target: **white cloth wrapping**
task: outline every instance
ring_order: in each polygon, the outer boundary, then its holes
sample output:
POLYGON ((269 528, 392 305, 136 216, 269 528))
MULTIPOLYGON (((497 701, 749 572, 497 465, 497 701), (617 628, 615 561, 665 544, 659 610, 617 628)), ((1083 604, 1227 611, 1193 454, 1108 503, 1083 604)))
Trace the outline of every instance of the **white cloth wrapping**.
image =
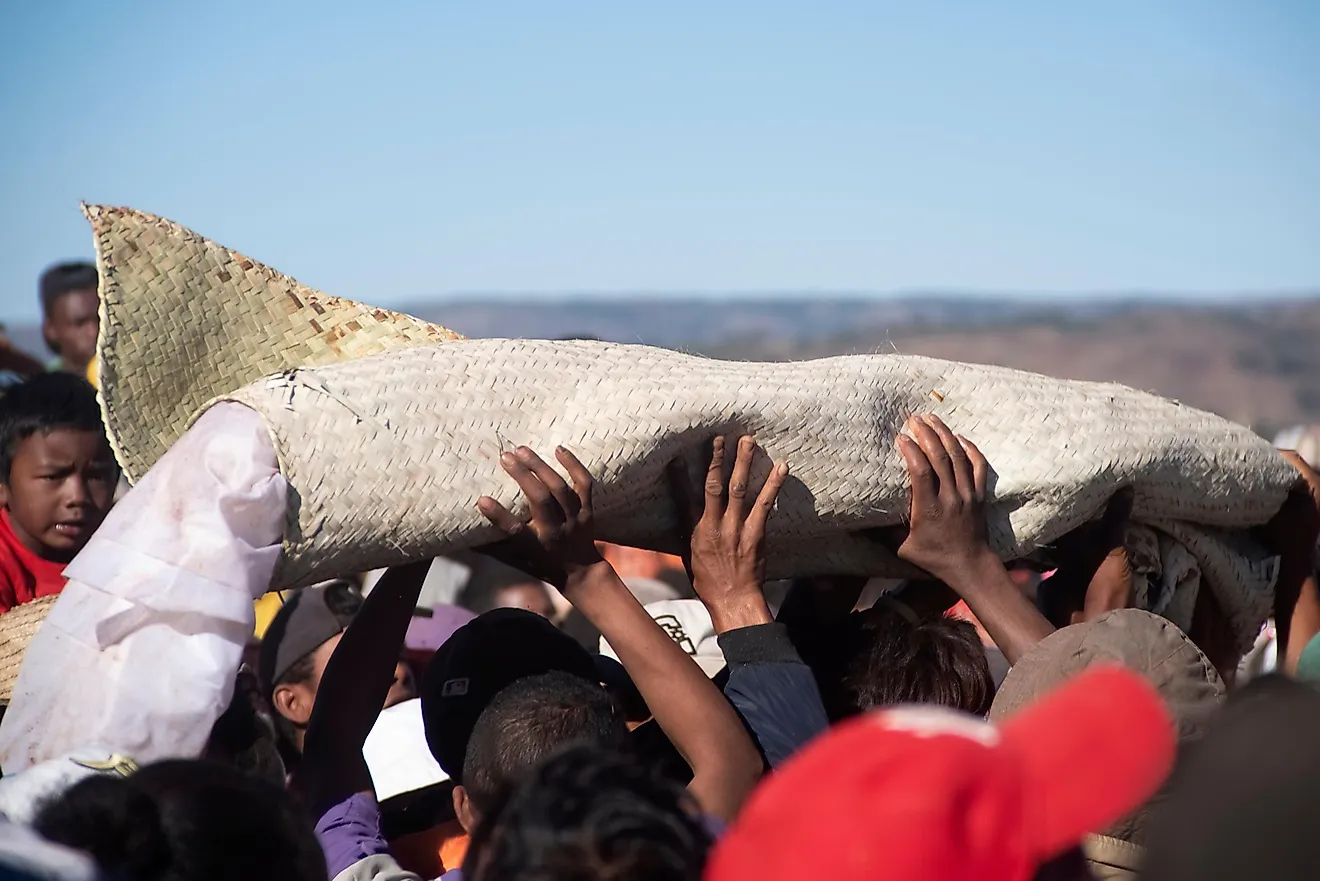
POLYGON ((79 749, 98 748, 131 756, 139 762, 199 754, 216 719, 229 703, 244 646, 254 627, 253 599, 265 592, 280 554, 287 486, 279 471, 268 434, 257 414, 239 405, 221 405, 203 416, 109 514, 105 522, 66 570, 69 583, 25 653, 12 702, 0 726, 0 767, 8 775, 79 749))

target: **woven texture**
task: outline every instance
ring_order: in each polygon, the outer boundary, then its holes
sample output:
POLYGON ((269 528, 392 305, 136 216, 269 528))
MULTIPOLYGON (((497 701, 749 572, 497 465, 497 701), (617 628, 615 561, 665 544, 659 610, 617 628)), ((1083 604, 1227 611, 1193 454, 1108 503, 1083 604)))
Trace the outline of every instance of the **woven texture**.
POLYGON ((869 355, 790 364, 724 363, 653 348, 590 342, 461 341, 449 330, 316 292, 167 221, 127 210, 87 208, 97 235, 103 298, 101 357, 106 422, 128 473, 140 477, 209 398, 242 402, 259 412, 268 426, 290 490, 284 556, 273 586, 288 587, 476 545, 497 537, 474 508, 483 493, 516 506, 516 488, 498 466, 499 453, 527 443, 549 460, 556 444, 577 451, 597 478, 602 540, 675 551, 674 513, 663 477, 667 461, 696 451, 714 432, 753 431, 768 454, 757 466, 763 476, 771 458, 788 460, 794 471, 769 524, 770 575, 846 573, 908 575, 901 563, 859 531, 898 522, 907 510, 907 480, 893 441, 907 415, 932 411, 979 444, 996 470, 990 526, 995 549, 1006 558, 1028 555, 1098 513, 1119 486, 1135 487, 1134 518, 1158 556, 1139 586, 1144 606, 1181 620, 1202 584, 1215 592, 1241 641, 1250 642, 1271 604, 1275 564, 1243 532, 1276 512, 1296 475, 1265 440, 1220 418, 1121 386, 1062 381, 1010 370, 913 357, 869 355))
POLYGON ((459 337, 456 333, 408 316, 328 296, 169 221, 130 209, 83 205, 83 210, 95 234, 101 297, 99 356, 102 406, 116 456, 131 482, 136 482, 181 433, 190 418, 207 400, 265 376, 295 367, 318 365, 459 337))
POLYGON ((17 678, 23 654, 29 642, 39 629, 58 597, 46 596, 14 607, 0 616, 0 706, 7 706, 10 701, 14 684, 17 678))
MULTIPOLYGON (((674 511, 663 478, 666 461, 696 451, 714 432, 753 432, 767 452, 757 469, 764 475, 772 458, 788 460, 794 470, 769 525, 770 575, 842 572, 906 575, 889 553, 858 531, 896 523, 907 510, 907 480, 893 441, 908 413, 932 411, 980 446, 996 470, 990 537, 1003 558, 1024 557, 1095 515, 1119 486, 1135 487, 1134 520, 1173 530, 1236 529, 1264 522, 1277 510, 1295 474, 1264 439, 1217 417, 1122 386, 1059 381, 1014 371, 904 356, 857 356, 788 364, 733 363, 708 360, 652 348, 601 343, 473 340, 425 347, 265 379, 227 397, 255 408, 267 422, 292 492, 285 556, 276 578, 286 586, 469 546, 495 537, 474 506, 483 494, 517 505, 516 488, 498 466, 498 454, 524 442, 550 460, 557 444, 575 450, 599 480, 597 499, 603 540, 673 550, 675 539, 674 511)), ((1245 582, 1234 557, 1216 569, 1228 593, 1245 582)), ((1264 609, 1269 585, 1257 585, 1251 616, 1264 609)))

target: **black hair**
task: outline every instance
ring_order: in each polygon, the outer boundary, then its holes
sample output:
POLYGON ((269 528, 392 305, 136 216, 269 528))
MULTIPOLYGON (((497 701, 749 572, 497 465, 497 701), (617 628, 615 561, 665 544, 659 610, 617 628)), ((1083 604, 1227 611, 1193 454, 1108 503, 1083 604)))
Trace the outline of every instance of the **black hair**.
POLYGON ((146 766, 130 777, 95 776, 81 781, 40 809, 33 827, 48 840, 88 853, 106 876, 139 881, 223 881, 240 878, 256 881, 327 881, 327 866, 309 818, 289 794, 276 786, 214 763, 194 760, 169 760, 146 766))
POLYGON ((239 670, 230 704, 214 723, 201 757, 224 764, 279 786, 284 787, 286 768, 281 753, 275 712, 263 696, 256 676, 247 667, 239 670))
POLYGON ((480 820, 463 863, 463 875, 472 881, 668 881, 699 881, 711 844, 711 835, 696 816, 696 805, 684 788, 618 752, 580 745, 554 756, 517 785, 504 791, 491 811, 480 820))
POLYGON ((92 263, 84 261, 75 261, 56 264, 48 268, 39 278, 39 294, 44 316, 49 318, 58 300, 65 295, 73 291, 84 290, 97 291, 99 283, 96 266, 92 263))
POLYGON ((10 388, 0 399, 0 475, 7 483, 19 444, 33 435, 64 429, 88 431, 105 435, 95 388, 83 378, 62 372, 53 372, 32 377, 10 388))
POLYGON ((603 687, 571 674, 558 671, 520 679, 498 692, 481 713, 472 732, 464 758, 462 781, 478 813, 487 811, 502 788, 520 778, 551 755, 571 744, 587 744, 597 748, 622 749, 628 734, 623 716, 603 687))
POLYGON ((836 721, 879 707, 915 703, 939 705, 982 716, 988 713, 996 691, 984 647, 973 624, 940 615, 918 617, 905 614, 893 604, 883 601, 867 611, 850 614, 846 620, 799 649, 816 675, 829 716, 836 721))

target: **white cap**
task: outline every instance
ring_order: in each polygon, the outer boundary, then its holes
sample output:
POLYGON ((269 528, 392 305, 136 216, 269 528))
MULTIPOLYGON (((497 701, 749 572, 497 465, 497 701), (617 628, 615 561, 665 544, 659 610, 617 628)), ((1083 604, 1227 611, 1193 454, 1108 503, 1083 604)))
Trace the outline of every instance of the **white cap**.
MULTIPOLYGON (((713 677, 723 670, 726 664, 708 611, 698 599, 672 599, 648 603, 644 607, 647 612, 661 627, 669 637, 691 656, 708 676, 713 677)), ((617 655, 602 636, 600 643, 600 653, 617 661, 617 655)))
POLYGON ((378 802, 397 795, 417 790, 449 779, 431 753, 426 741, 420 699, 412 699, 383 710, 378 717, 364 744, 363 755, 369 769, 378 802))

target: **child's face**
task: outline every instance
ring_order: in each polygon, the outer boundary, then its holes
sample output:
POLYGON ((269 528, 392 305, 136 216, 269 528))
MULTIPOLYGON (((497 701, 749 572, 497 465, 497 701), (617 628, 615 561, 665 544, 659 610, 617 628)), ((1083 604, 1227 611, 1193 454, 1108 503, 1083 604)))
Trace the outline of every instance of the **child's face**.
POLYGON ((57 429, 32 435, 20 442, 15 453, 8 484, 2 488, 15 535, 31 550, 47 560, 68 561, 81 549, 103 520, 111 504, 118 477, 118 471, 104 436, 96 432, 74 429, 57 429))
POLYGON ((44 324, 44 332, 47 344, 72 368, 83 371, 95 356, 99 325, 97 292, 93 290, 76 290, 65 293, 56 300, 44 324))

